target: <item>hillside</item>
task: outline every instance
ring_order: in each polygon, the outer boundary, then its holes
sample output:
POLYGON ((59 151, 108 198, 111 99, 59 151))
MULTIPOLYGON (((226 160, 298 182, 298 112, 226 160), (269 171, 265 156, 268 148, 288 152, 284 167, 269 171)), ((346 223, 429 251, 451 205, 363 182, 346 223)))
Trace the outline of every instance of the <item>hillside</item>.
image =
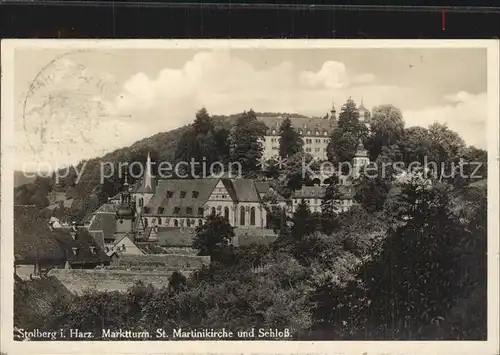
MULTIPOLYGON (((48 205, 46 195, 52 190, 67 193, 68 197, 74 198, 74 202, 71 208, 64 213, 70 218, 78 221, 94 210, 110 197, 115 195, 121 185, 121 180, 107 181, 103 184, 100 183, 100 169, 101 163, 112 163, 137 161, 146 162, 147 153, 151 153, 153 161, 166 161, 175 163, 175 155, 177 144, 184 133, 189 129, 190 125, 186 125, 170 131, 158 133, 152 136, 140 140, 128 147, 120 148, 101 157, 91 159, 78 163, 78 171, 82 169, 82 164, 86 164, 81 178, 77 185, 72 184, 77 174, 69 176, 56 187, 50 179, 38 178, 34 181, 22 182, 19 178, 15 188, 15 204, 34 204, 42 209, 48 205)), ((223 128, 230 129, 237 117, 241 116, 241 112, 230 116, 218 115, 211 116, 217 129, 223 128)), ((259 116, 275 116, 288 115, 292 117, 303 117, 297 114, 275 113, 255 113, 259 116)))

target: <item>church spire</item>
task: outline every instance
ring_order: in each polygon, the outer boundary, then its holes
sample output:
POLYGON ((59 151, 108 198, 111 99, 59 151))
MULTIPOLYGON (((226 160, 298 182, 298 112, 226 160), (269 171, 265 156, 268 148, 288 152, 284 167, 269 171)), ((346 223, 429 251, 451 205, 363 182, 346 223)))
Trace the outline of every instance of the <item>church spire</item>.
POLYGON ((151 160, 150 153, 148 153, 146 164, 140 188, 137 192, 140 193, 153 193, 154 191, 155 186, 153 178, 151 164, 152 164, 151 160))

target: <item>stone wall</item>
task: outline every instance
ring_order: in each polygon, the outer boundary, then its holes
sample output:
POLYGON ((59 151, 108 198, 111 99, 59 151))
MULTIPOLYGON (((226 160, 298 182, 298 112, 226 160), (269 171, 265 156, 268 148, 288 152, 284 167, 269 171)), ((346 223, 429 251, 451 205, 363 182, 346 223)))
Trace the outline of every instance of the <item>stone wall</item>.
MULTIPOLYGON (((126 270, 112 270, 104 268, 94 270, 76 269, 68 270, 56 269, 49 271, 49 276, 53 277, 60 281, 71 293, 80 294, 87 290, 104 291, 113 291, 124 292, 129 288, 133 286, 136 282, 140 281, 146 285, 150 284, 157 288, 167 287, 169 283, 169 278, 174 270, 165 270, 158 272, 132 271, 126 270)), ((179 270, 187 277, 192 272, 179 270)))

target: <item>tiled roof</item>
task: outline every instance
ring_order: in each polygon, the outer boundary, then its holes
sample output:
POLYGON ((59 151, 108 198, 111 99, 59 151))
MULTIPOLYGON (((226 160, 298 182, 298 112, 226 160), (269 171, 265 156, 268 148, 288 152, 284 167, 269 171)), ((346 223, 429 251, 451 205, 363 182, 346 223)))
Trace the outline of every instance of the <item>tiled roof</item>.
POLYGON ((15 262, 22 264, 34 264, 38 261, 41 264, 52 264, 50 265, 60 264, 65 262, 65 252, 54 238, 51 231, 48 226, 48 220, 44 220, 39 214, 36 206, 14 206, 14 246, 15 262))
POLYGON ((242 202, 258 202, 261 200, 256 188, 254 181, 249 179, 236 179, 232 180, 232 184, 236 194, 237 201, 242 202))
POLYGON ((251 228, 235 228, 234 232, 237 239, 237 246, 244 246, 254 244, 266 244, 264 245, 270 244, 276 240, 278 236, 271 229, 251 228))
MULTIPOLYGON (((326 190, 326 186, 303 186, 300 190, 296 190, 291 198, 322 198, 325 194, 326 190)), ((352 199, 354 195, 355 191, 353 186, 348 186, 342 185, 338 187, 339 191, 343 198, 348 199, 352 199)))
POLYGON ((173 227, 158 227, 157 237, 161 246, 168 247, 191 247, 192 245, 195 234, 195 230, 191 228, 173 227))
POLYGON ((91 232, 98 231, 102 231, 104 239, 109 239, 113 237, 113 236, 116 231, 116 217, 114 213, 105 212, 107 213, 96 213, 88 229, 91 232))
POLYGON ((149 208, 147 215, 159 215, 177 217, 197 217, 199 208, 204 208, 205 202, 209 199, 210 195, 219 181, 218 179, 170 179, 168 180, 160 180, 156 188, 155 194, 146 207, 149 208), (188 214, 187 208, 192 208, 192 214, 188 214), (185 196, 181 198, 181 192, 186 192, 185 196), (193 191, 198 193, 196 197, 193 196, 193 191), (173 193, 169 198, 167 192, 173 193), (175 208, 179 208, 178 212, 175 208))
POLYGON ((263 194, 267 193, 270 189, 271 187, 269 182, 261 181, 257 182, 255 182, 255 186, 259 194, 263 194))
POLYGON ((302 186, 301 190, 296 190, 293 194, 293 198, 323 198, 324 194, 325 194, 326 188, 322 186, 302 186))
MULTIPOLYGON (((293 127, 297 132, 302 131, 304 135, 310 135, 324 136, 326 131, 328 136, 332 130, 331 121, 327 119, 319 118, 310 118, 294 117, 290 119, 293 127), (310 133, 308 134, 308 130, 310 133)), ((278 135, 280 127, 285 118, 286 117, 258 117, 258 120, 264 123, 269 129, 268 134, 271 134, 272 130, 276 130, 275 135, 278 135)))
POLYGON ((53 233, 54 237, 59 243, 65 252, 66 253, 67 261, 71 264, 98 263, 109 261, 101 248, 90 233, 88 232, 86 228, 80 227, 76 229, 75 237, 73 240, 71 228, 62 228, 54 229, 53 233))

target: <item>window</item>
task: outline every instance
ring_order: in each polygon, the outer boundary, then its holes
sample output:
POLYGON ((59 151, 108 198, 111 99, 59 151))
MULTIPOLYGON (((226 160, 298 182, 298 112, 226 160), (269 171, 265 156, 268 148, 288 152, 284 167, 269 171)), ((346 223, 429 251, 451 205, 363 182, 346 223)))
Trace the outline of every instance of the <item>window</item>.
POLYGON ((320 148, 315 148, 315 152, 320 152, 320 148))
MULTIPOLYGON (((324 143, 328 143, 329 142, 329 139, 324 139, 324 143)), ((326 133, 326 132, 325 132, 326 133)), ((326 135, 326 134, 325 134, 326 135)))
POLYGON ((307 135, 310 135, 311 133, 311 131, 309 129, 307 132, 307 135))
POLYGON ((240 225, 244 226, 245 224, 245 209, 242 205, 240 208, 240 225))
POLYGON ((199 192, 197 191, 192 191, 192 198, 198 198, 199 194, 199 192))
POLYGON ((143 221, 144 225, 144 228, 147 228, 148 224, 148 219, 146 218, 145 217, 143 221))
POLYGON ((167 198, 172 198, 173 196, 173 191, 167 191, 167 198))
POLYGON ((320 133, 318 130, 314 133, 317 135, 321 134, 320 133))
POLYGON ((162 220, 161 217, 158 217, 158 224, 161 225, 162 224, 162 220))
POLYGON ((203 220, 201 219, 198 220, 198 225, 201 226, 203 225, 203 220))
POLYGON ((255 207, 251 207, 250 214, 250 225, 254 226, 255 224, 255 207))
POLYGON ((216 210, 215 207, 212 207, 211 210, 211 214, 214 215, 216 214, 216 210))
POLYGON ((95 247, 94 246, 90 246, 89 248, 91 253, 94 254, 95 254, 95 247))
POLYGON ((186 223, 187 227, 190 227, 191 223, 192 222, 188 219, 187 218, 186 223))
POLYGON ((143 198, 139 198, 139 207, 142 207, 144 203, 144 202, 143 198))
POLYGON ((178 214, 180 211, 180 207, 176 206, 175 208, 174 206, 174 214, 178 214))
POLYGON ((325 130, 324 135, 324 136, 328 136, 326 135, 328 134, 325 130))
POLYGON ((272 131, 273 136, 275 133, 276 135, 276 130, 274 128, 272 131))
POLYGON ((203 215, 204 213, 204 208, 203 207, 199 207, 198 210, 198 215, 203 215))
POLYGON ((321 139, 316 139, 315 142, 317 143, 321 143, 321 139))
POLYGON ((125 244, 122 244, 121 249, 124 253, 126 250, 126 248, 125 244))
POLYGON ((327 148, 323 148, 323 151, 326 152, 327 152, 327 148))
POLYGON ((229 221, 229 209, 226 205, 226 207, 224 207, 224 215, 225 219, 229 221))
POLYGON ((192 213, 193 215, 193 208, 191 207, 187 207, 186 210, 187 214, 191 215, 192 213))
POLYGON ((306 144, 311 144, 312 142, 312 140, 310 139, 306 139, 306 144))
POLYGON ((301 130, 299 130, 299 134, 302 135, 303 133, 303 131, 301 130))
POLYGON ((271 142, 275 143, 273 142, 276 142, 277 139, 276 138, 272 138, 271 141, 271 142))
POLYGON ((76 256, 78 253, 78 248, 74 247, 73 246, 72 251, 74 256, 76 256))
POLYGON ((306 152, 311 152, 311 148, 306 148, 306 152))
POLYGON ((185 198, 186 194, 186 191, 181 191, 180 194, 180 198, 185 198))
POLYGON ((174 226, 177 227, 179 226, 179 223, 177 219, 174 219, 174 226))
POLYGON ((163 214, 164 212, 164 207, 158 207, 157 213, 159 214, 163 214))

